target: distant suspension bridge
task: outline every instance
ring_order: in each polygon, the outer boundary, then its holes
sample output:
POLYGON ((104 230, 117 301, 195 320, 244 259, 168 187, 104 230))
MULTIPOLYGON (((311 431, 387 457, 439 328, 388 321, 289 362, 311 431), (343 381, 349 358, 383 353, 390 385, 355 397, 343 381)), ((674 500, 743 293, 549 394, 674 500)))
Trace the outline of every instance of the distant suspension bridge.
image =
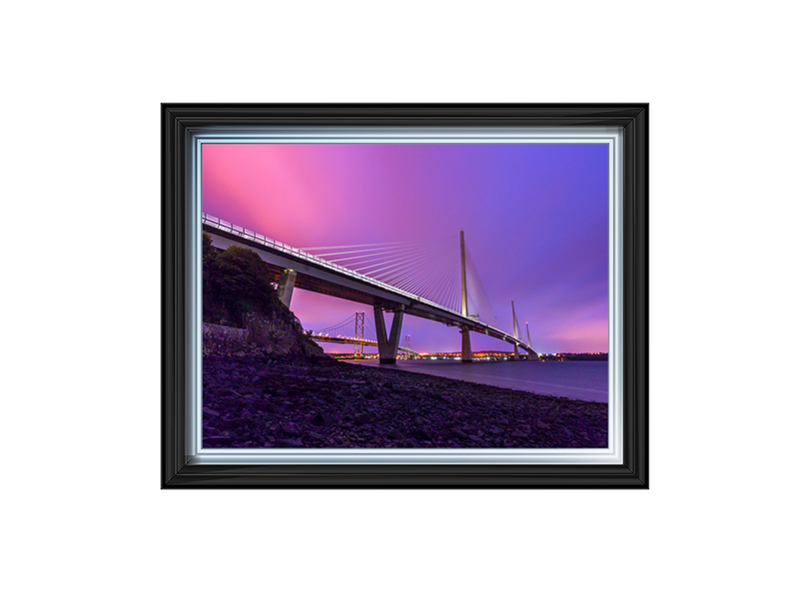
MULTIPOLYGON (((364 356, 364 347, 379 347, 376 333, 372 325, 365 320, 365 312, 356 312, 354 317, 350 316, 336 325, 327 327, 318 331, 306 331, 314 341, 344 344, 354 344, 354 356, 364 356)), ((399 346, 398 350, 404 357, 418 357, 419 353, 410 348, 410 335, 406 335, 404 344, 399 346)))

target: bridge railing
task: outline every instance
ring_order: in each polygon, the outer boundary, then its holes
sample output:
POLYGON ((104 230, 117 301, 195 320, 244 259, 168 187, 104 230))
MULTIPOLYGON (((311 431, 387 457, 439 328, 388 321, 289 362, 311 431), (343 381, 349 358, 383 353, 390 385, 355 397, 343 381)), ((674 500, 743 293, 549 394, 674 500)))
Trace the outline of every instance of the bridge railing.
MULTIPOLYGON (((302 259, 333 271, 338 272, 374 285, 378 287, 418 301, 423 302, 460 317, 465 318, 454 310, 431 300, 425 299, 399 288, 324 259, 320 257, 236 225, 202 212, 202 224, 206 224, 265 246, 302 259)), ((476 319, 472 319, 479 325, 489 330, 502 333, 503 331, 476 319)), ((525 347, 525 343, 515 338, 519 344, 525 347)))
POLYGON ((429 299, 425 300, 418 296, 397 287, 336 264, 305 251, 267 237, 210 215, 202 213, 202 223, 208 224, 220 229, 283 252, 289 255, 305 259, 310 262, 373 284, 379 287, 419 301, 424 301, 429 304, 454 314, 455 311, 429 299))

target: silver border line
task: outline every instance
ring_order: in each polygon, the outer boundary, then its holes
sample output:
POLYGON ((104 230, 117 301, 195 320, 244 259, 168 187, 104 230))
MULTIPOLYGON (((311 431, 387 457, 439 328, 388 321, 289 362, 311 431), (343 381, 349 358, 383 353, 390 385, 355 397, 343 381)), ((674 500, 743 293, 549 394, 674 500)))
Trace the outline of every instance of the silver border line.
POLYGON ((190 350, 193 358, 189 378, 188 463, 193 464, 252 464, 256 465, 295 464, 623 464, 623 134, 620 128, 412 128, 402 131, 385 128, 232 128, 212 127, 195 131, 192 136, 188 161, 189 221, 189 291, 193 292, 187 313, 190 350), (473 449, 469 450, 401 449, 276 449, 264 450, 224 449, 204 450, 201 446, 202 369, 201 278, 201 157, 204 143, 219 144, 572 144, 607 144, 609 149, 609 443, 606 449, 473 449))

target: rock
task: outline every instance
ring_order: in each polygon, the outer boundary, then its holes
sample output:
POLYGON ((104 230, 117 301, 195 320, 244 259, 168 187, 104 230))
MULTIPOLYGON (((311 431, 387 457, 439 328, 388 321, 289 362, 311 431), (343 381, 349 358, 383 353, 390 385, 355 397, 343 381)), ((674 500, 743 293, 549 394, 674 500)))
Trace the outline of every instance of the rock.
POLYGON ((525 433, 519 430, 514 430, 511 434, 512 437, 520 438, 525 439, 528 437, 525 433))
POLYGON ((298 439, 278 439, 276 442, 276 447, 281 448, 294 448, 303 447, 303 443, 298 439))
POLYGON ((542 429, 549 430, 550 428, 551 427, 540 420, 537 420, 536 425, 539 429, 542 429))
POLYGON ((223 398, 227 398, 240 397, 240 394, 234 390, 229 388, 222 388, 218 389, 216 393, 218 397, 223 398))
POLYGON ((288 391, 283 389, 279 390, 278 390, 275 392, 277 396, 283 397, 287 397, 288 395, 288 391))
POLYGON ((283 425, 281 429, 282 433, 289 436, 300 436, 302 433, 298 427, 294 425, 283 425))
POLYGON ((338 422, 338 417, 332 414, 320 411, 313 416, 313 417, 310 421, 313 425, 317 425, 328 426, 338 422))
POLYGON ((371 422, 371 413, 360 413, 354 416, 354 421, 356 425, 362 425, 371 422))
POLYGON ((429 429, 425 427, 426 428, 418 429, 411 433, 412 437, 421 440, 433 440, 433 434, 429 429))
POLYGON ((394 429, 389 432, 387 437, 392 439, 399 440, 403 439, 404 438, 404 434, 400 431, 398 429, 394 429))
POLYGON ((469 438, 470 436, 468 435, 463 431, 459 429, 454 429, 453 428, 452 433, 453 434, 459 438, 464 440, 469 438))
POLYGON ((204 414, 206 414, 215 417, 219 417, 220 413, 208 407, 204 406, 203 408, 204 414))
POLYGON ((230 443, 232 439, 230 436, 222 435, 216 436, 210 436, 204 438, 204 446, 215 447, 226 445, 230 443))

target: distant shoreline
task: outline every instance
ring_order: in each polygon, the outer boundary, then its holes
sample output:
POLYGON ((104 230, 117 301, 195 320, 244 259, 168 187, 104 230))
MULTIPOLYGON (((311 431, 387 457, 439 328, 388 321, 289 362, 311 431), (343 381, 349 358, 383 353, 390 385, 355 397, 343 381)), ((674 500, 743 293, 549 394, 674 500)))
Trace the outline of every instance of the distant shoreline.
MULTIPOLYGON (((528 361, 555 362, 574 361, 608 361, 608 352, 589 352, 587 353, 572 353, 540 354, 538 359, 528 359, 528 361)), ((503 362, 512 357, 513 352, 489 351, 479 351, 473 353, 473 361, 480 362, 503 362)), ((459 360, 462 352, 439 352, 430 354, 423 354, 418 358, 409 358, 413 360, 423 360, 437 358, 441 360, 459 360)), ((329 356, 338 360, 352 359, 357 360, 362 359, 377 360, 377 353, 365 353, 363 358, 356 358, 353 353, 343 352, 324 352, 329 356)), ((527 358, 527 354, 521 354, 521 360, 527 358)))

